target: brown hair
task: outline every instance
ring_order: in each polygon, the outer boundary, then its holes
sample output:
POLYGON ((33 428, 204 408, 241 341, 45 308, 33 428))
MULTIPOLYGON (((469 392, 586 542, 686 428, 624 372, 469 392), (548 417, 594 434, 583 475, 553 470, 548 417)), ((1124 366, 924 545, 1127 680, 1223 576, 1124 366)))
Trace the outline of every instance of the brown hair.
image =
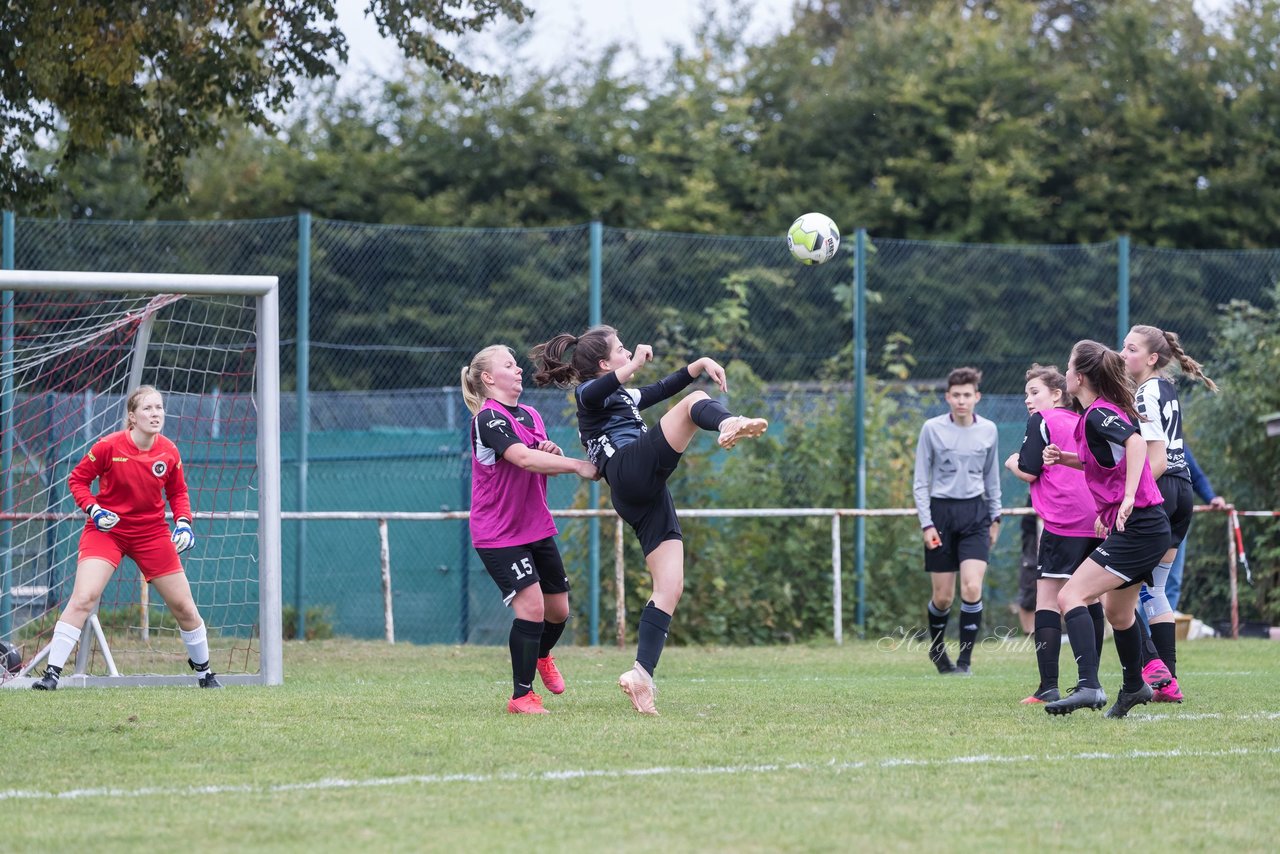
POLYGON ((1074 407, 1074 398, 1067 390, 1065 377, 1059 370, 1056 365, 1042 366, 1034 362, 1031 368, 1027 370, 1025 377, 1027 382, 1038 380, 1044 383, 1048 389, 1060 391, 1062 395, 1060 406, 1068 408, 1074 407))
POLYGON ((514 352, 507 345, 495 344, 485 348, 475 355, 468 366, 462 368, 460 383, 465 404, 473 414, 479 413, 488 397, 481 374, 490 371, 494 358, 502 354, 514 356, 514 352))
POLYGON ((1195 380, 1201 381, 1212 392, 1219 390, 1215 382, 1203 373, 1202 365, 1187 354, 1183 349, 1178 335, 1149 325, 1136 325, 1131 328, 1130 332, 1141 337, 1146 345, 1149 352, 1155 353, 1157 357, 1155 368, 1159 370, 1176 360, 1183 373, 1195 380))
POLYGON ((982 373, 980 370, 972 367, 959 367, 954 369, 948 374, 946 386, 948 392, 953 386, 969 384, 974 386, 975 390, 979 389, 982 373))
POLYGON ((610 357, 609 337, 617 334, 615 328, 605 325, 599 325, 590 328, 578 336, 562 333, 545 342, 534 347, 529 354, 535 365, 534 383, 540 387, 551 385, 566 387, 577 384, 601 374, 598 363, 610 357), (572 356, 566 356, 566 352, 572 346, 572 356))
POLYGON ((153 393, 160 394, 158 390, 153 386, 149 385, 141 385, 134 390, 126 399, 126 413, 124 419, 124 430, 130 430, 133 426, 130 422, 130 418, 136 411, 140 404, 140 400, 145 396, 153 393))
POLYGON ((1139 424, 1140 418, 1136 408, 1134 384, 1126 369, 1123 356, 1105 345, 1093 340, 1083 340, 1076 343, 1072 350, 1072 364, 1077 375, 1086 378, 1088 384, 1098 397, 1113 404, 1128 416, 1135 427, 1139 424))

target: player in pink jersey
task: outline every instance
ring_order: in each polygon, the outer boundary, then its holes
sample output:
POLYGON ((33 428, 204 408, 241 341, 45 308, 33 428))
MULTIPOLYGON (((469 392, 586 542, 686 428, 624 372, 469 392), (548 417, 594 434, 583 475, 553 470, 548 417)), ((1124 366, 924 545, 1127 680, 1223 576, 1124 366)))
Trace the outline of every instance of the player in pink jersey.
POLYGON ((166 419, 162 395, 152 386, 140 386, 127 398, 124 430, 107 436, 95 443, 67 479, 74 501, 90 517, 81 536, 75 579, 71 597, 54 629, 45 674, 31 686, 39 690, 53 690, 88 618, 95 612, 108 582, 124 555, 132 558, 148 583, 161 595, 177 622, 200 688, 221 688, 210 666, 206 627, 197 608, 178 554, 194 546, 190 503, 178 448, 161 433, 166 419), (164 511, 166 498, 175 516, 175 529, 170 533, 164 511), (95 496, 90 489, 95 479, 99 490, 95 496))
MULTIPOLYGON (((1060 699, 1058 681, 1062 631, 1057 599, 1060 590, 1076 569, 1102 541, 1095 536, 1093 501, 1081 471, 1065 466, 1044 467, 1043 449, 1053 443, 1069 453, 1076 453, 1074 434, 1080 415, 1073 410, 1074 400, 1066 390, 1066 380, 1056 367, 1035 364, 1026 372, 1025 401, 1030 413, 1021 449, 1006 460, 1005 467, 1018 478, 1030 484, 1032 504, 1045 525, 1038 549, 1034 640, 1040 681, 1037 690, 1023 700, 1022 704, 1040 704, 1060 699)), ((1101 650, 1104 622, 1103 607, 1098 601, 1088 605, 1099 655, 1101 650)))
POLYGON ((546 714, 541 697, 531 689, 535 670, 549 691, 560 695, 566 688, 551 651, 563 633, 569 613, 568 580, 554 537, 558 533, 546 501, 546 475, 575 474, 591 481, 597 477, 596 467, 587 460, 567 458, 547 434, 542 418, 532 407, 519 405, 523 373, 509 347, 494 344, 480 351, 461 372, 461 386, 466 405, 474 416, 471 423, 472 493, 470 523, 473 544, 514 615, 509 637, 514 691, 506 709, 515 714, 546 714))
POLYGON ((1169 543, 1170 529, 1160 492, 1151 473, 1130 383, 1122 356, 1096 341, 1079 341, 1072 350, 1066 376, 1068 390, 1085 409, 1075 431, 1076 454, 1065 452, 1057 444, 1049 444, 1042 453, 1045 466, 1063 464, 1082 468, 1098 514, 1094 531, 1105 540, 1078 566, 1057 597, 1079 670, 1079 684, 1064 697, 1045 706, 1049 714, 1068 714, 1079 708, 1101 709, 1107 699, 1098 679, 1098 658, 1093 625, 1087 606, 1101 597, 1107 618, 1113 627, 1115 643, 1123 671, 1123 684, 1116 701, 1106 714, 1112 718, 1122 718, 1136 705, 1150 702, 1154 692, 1142 677, 1141 631, 1136 619, 1139 584, 1147 582, 1169 543))

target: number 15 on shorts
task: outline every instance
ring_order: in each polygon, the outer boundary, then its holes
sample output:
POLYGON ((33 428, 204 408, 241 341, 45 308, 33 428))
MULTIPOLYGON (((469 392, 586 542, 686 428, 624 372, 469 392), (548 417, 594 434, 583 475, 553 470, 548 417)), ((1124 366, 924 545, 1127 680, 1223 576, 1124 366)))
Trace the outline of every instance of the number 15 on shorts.
POLYGON ((529 557, 524 557, 520 561, 512 563, 511 568, 516 581, 521 580, 534 572, 533 566, 529 557))

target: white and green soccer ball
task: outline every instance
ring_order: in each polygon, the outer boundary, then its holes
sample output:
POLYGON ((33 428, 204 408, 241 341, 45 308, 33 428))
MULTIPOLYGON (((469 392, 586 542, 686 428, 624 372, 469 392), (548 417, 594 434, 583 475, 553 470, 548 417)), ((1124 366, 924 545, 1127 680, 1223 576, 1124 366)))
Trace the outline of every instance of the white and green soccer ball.
POLYGON ((824 263, 834 257, 838 249, 840 241, 840 233, 836 223, 829 217, 819 212, 810 212, 799 217, 791 225, 786 235, 788 248, 794 257, 802 263, 808 265, 824 263))

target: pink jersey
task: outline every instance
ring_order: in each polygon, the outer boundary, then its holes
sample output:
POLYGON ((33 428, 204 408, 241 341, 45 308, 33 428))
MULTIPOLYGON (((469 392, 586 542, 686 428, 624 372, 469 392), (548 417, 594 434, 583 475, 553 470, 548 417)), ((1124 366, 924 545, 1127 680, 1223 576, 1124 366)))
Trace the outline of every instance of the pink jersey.
MULTIPOLYGON (((1080 461, 1099 516, 1107 530, 1113 527, 1125 492, 1126 482, 1125 439, 1138 430, 1116 405, 1098 398, 1085 412, 1077 424, 1074 436, 1080 461)), ((1135 508, 1162 505, 1163 497, 1152 475, 1149 463, 1144 454, 1142 470, 1134 501, 1135 508)))
MULTIPOLYGON (((1043 520, 1045 530, 1060 536, 1071 537, 1095 537, 1094 521, 1096 517, 1094 502, 1083 472, 1065 465, 1045 466, 1030 487, 1032 504, 1043 520)), ((1041 410, 1046 443, 1055 443, 1063 452, 1077 453, 1078 442, 1074 433, 1081 419, 1079 414, 1064 408, 1041 410)))
MULTIPOLYGON (((470 516, 470 528, 474 547, 495 548, 529 544, 556 535, 557 529, 547 504, 545 475, 528 471, 499 457, 488 463, 480 461, 474 441, 472 447, 472 498, 470 516)), ((534 426, 532 430, 519 423, 492 400, 488 400, 475 418, 483 418, 490 410, 503 414, 520 440, 527 446, 533 447, 547 438, 544 423, 536 410, 527 406, 520 407, 531 415, 534 426)))

